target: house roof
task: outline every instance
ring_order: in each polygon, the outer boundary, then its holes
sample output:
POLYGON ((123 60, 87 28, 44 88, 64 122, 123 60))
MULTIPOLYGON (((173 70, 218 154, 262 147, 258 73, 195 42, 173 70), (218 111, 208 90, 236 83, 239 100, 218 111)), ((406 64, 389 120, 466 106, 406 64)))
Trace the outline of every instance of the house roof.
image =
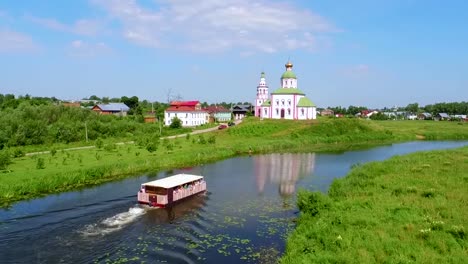
POLYGON ((306 95, 302 91, 296 88, 278 88, 278 89, 271 93, 272 94, 295 94, 306 95))
POLYGON ((430 113, 424 112, 425 113, 421 113, 418 115, 422 115, 426 117, 431 117, 432 115, 430 113))
POLYGON ((449 118, 449 115, 446 113, 439 113, 438 115, 443 118, 449 118))
POLYGON ((209 113, 230 113, 231 111, 227 109, 222 106, 209 106, 203 109, 203 110, 207 111, 209 113))
POLYGON ((108 104, 100 104, 96 105, 97 107, 103 111, 114 112, 119 112, 121 111, 126 112, 130 110, 130 108, 126 105, 123 103, 110 103, 108 104))
POLYGON ((164 111, 169 112, 207 112, 204 110, 197 110, 196 111, 195 106, 171 106, 164 111))
POLYGON ((195 106, 200 103, 199 102, 199 101, 173 101, 169 104, 172 106, 195 106))
POLYGON ((311 100, 306 97, 302 97, 299 101, 297 105, 297 107, 315 107, 315 105, 311 100))
POLYGON ((238 104, 240 105, 236 105, 232 107, 232 110, 243 110, 248 111, 250 110, 252 106, 248 104, 238 104))
POLYGON ((171 188, 186 184, 194 181, 203 179, 203 176, 194 175, 188 174, 178 174, 176 175, 157 180, 145 183, 143 185, 147 186, 160 187, 167 189, 167 188, 171 188))

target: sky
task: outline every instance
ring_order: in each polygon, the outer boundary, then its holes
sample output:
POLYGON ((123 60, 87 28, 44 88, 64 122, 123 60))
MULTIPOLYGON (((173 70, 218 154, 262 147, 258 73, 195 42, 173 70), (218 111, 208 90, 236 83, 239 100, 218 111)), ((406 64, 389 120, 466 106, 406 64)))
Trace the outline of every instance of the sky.
POLYGON ((445 102, 468 101, 468 1, 460 0, 351 0, 347 1, 311 0, 284 1, 276 0, 62 0, 25 1, 6 0, 0 2, 0 93, 52 97, 67 100, 77 100, 94 95, 105 97, 137 96, 142 100, 166 102, 168 96, 211 103, 224 102, 254 102, 261 71, 265 72, 270 92, 280 87, 280 78, 289 59, 294 65, 293 70, 298 78, 298 86, 318 107, 341 106, 394 107, 417 103, 423 105, 445 102))

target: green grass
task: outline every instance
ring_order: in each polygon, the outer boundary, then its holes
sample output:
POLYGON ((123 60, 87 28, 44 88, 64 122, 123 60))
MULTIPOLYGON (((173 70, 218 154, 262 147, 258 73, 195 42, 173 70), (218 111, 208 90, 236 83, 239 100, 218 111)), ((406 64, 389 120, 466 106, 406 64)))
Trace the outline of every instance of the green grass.
MULTIPOLYGON (((162 170, 195 165, 241 155, 260 153, 288 152, 339 151, 405 140, 416 140, 418 135, 433 134, 436 139, 468 139, 468 125, 449 122, 412 122, 396 124, 399 121, 372 121, 352 119, 321 119, 312 121, 266 120, 261 121, 255 118, 249 118, 240 124, 227 129, 199 135, 191 135, 188 139, 184 136, 173 140, 162 140, 156 152, 150 153, 145 148, 132 144, 120 145, 115 148, 92 149, 68 151, 60 151, 62 147, 79 146, 83 143, 37 147, 33 151, 59 149, 55 155, 47 154, 15 158, 7 170, 0 171, 0 205, 7 206, 14 202, 46 195, 90 186, 150 171, 154 172, 162 170), (38 166, 38 157, 45 161, 38 166)), ((104 146, 120 141, 115 138, 104 139, 104 146)), ((133 137, 121 141, 137 140, 133 137)), ((181 129, 178 133, 185 133, 181 129)))
POLYGON ((452 150, 424 152, 395 157, 383 162, 375 162, 356 167, 344 178, 334 181, 327 195, 301 190, 298 195, 298 205, 301 211, 296 229, 288 238, 286 251, 280 263, 466 263, 468 256, 468 146, 460 149, 452 150))

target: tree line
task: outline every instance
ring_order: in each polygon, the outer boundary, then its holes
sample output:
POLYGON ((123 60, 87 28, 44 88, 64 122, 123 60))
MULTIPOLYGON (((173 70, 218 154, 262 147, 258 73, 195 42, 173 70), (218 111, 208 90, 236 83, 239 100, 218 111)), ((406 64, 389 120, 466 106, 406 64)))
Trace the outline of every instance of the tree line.
MULTIPOLYGON (((380 109, 381 111, 386 112, 405 111, 409 113, 416 114, 426 112, 435 115, 439 113, 446 113, 450 115, 468 115, 468 102, 461 101, 463 102, 445 102, 432 104, 421 106, 417 103, 411 103, 404 107, 396 107, 391 109, 387 108, 380 109)), ((335 114, 352 115, 359 113, 364 110, 369 110, 369 108, 364 106, 352 106, 352 105, 347 108, 339 106, 335 107, 328 107, 328 109, 333 110, 335 114)))

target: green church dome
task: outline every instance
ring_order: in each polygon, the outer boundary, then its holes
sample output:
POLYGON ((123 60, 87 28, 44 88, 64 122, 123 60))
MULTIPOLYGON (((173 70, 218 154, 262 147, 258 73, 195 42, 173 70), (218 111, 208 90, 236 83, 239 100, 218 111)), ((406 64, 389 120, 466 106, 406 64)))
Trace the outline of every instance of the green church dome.
POLYGON ((281 78, 283 79, 288 78, 296 79, 296 75, 291 71, 285 71, 282 76, 281 78))

